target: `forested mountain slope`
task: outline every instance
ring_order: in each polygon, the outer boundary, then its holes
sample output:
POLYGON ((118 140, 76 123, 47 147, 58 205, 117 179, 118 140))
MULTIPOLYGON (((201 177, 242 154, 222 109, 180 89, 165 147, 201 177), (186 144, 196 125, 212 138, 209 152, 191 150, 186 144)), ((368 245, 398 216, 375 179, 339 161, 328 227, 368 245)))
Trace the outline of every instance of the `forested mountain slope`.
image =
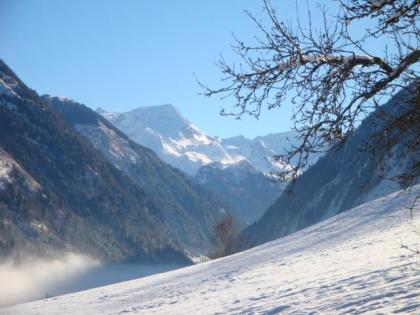
MULTIPOLYGON (((144 178, 144 186, 140 185, 108 159, 55 112, 47 101, 25 85, 4 63, 0 60, 0 256, 18 258, 24 255, 54 255, 69 251, 82 253, 107 261, 121 260, 179 262, 189 263, 189 259, 184 252, 184 246, 189 235, 180 236, 179 228, 174 228, 178 222, 171 222, 167 214, 180 206, 164 205, 158 191, 150 192, 159 183, 152 183, 151 176, 144 178)), ((198 190, 191 192, 193 186, 182 180, 182 176, 160 163, 150 151, 142 149, 142 160, 150 160, 148 166, 166 170, 168 184, 178 176, 177 184, 184 183, 185 191, 181 198, 187 200, 192 196, 197 199, 192 200, 191 219, 183 224, 190 224, 194 219, 196 235, 191 236, 191 249, 199 247, 202 252, 211 247, 210 226, 200 226, 207 232, 197 231, 197 225, 203 223, 211 224, 217 220, 216 214, 219 210, 209 200, 202 209, 197 207, 208 195, 198 196, 198 190)), ((144 169, 141 175, 156 172, 156 169, 144 169)))

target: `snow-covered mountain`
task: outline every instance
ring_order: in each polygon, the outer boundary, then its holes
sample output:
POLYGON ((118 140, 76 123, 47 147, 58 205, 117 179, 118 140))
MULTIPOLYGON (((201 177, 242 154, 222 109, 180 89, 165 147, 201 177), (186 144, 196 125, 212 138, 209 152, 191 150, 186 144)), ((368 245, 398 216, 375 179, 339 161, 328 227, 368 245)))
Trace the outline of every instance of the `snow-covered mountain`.
MULTIPOLYGON (((141 107, 125 113, 111 113, 99 108, 98 112, 134 141, 153 150, 160 158, 173 166, 194 177, 204 187, 215 192, 218 197, 232 208, 237 210, 244 222, 250 224, 259 219, 264 212, 279 196, 286 185, 279 183, 273 183, 268 176, 270 172, 282 171, 291 167, 287 164, 273 159, 274 155, 284 153, 292 147, 298 144, 297 132, 287 132, 270 134, 250 139, 240 135, 224 139, 207 135, 197 127, 187 120, 174 106, 168 104, 159 106, 141 107)), ((319 155, 313 155, 310 165, 318 159, 319 155)))
POLYGON ((7 314, 21 315, 80 314, 281 314, 395 314, 419 314, 420 270, 416 255, 401 247, 401 243, 417 249, 420 244, 415 228, 420 225, 420 203, 415 204, 411 225, 406 206, 411 205, 416 195, 420 194, 420 185, 408 191, 401 191, 359 206, 329 219, 285 237, 234 255, 181 269, 112 285, 23 304, 0 310, 7 314))
POLYGON ((99 108, 97 111, 136 142, 153 150, 161 159, 191 175, 195 175, 201 167, 216 162, 221 168, 233 165, 243 160, 247 160, 255 169, 263 173, 281 170, 288 166, 273 160, 272 156, 283 151, 283 147, 290 148, 288 137, 294 142, 295 133, 290 132, 249 139, 242 136, 224 139, 207 135, 181 115, 179 111, 172 104, 157 106, 141 107, 125 113, 111 113, 99 108))

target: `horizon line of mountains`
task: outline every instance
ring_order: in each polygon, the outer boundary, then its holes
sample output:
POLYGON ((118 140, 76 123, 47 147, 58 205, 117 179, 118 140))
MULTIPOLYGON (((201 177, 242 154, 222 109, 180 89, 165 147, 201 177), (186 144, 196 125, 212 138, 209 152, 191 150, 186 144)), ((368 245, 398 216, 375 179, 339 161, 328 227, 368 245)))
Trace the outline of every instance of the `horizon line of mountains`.
MULTIPOLYGON (((249 139, 241 136, 224 139, 208 136, 187 120, 171 105, 138 108, 126 113, 112 113, 99 109, 95 111, 84 105, 69 99, 46 95, 40 96, 23 83, 4 62, 0 60, 0 258, 11 257, 18 259, 25 255, 55 255, 60 252, 73 251, 110 261, 173 262, 188 264, 200 257, 213 255, 221 245, 214 233, 215 226, 227 216, 232 216, 241 232, 232 245, 231 251, 242 250, 288 234, 365 202, 399 189, 396 183, 385 178, 410 167, 413 156, 396 143, 394 150, 396 155, 384 166, 384 174, 380 174, 366 152, 361 149, 367 135, 377 131, 371 122, 364 122, 341 150, 327 152, 324 156, 316 155, 295 184, 293 197, 284 192, 287 183, 275 183, 268 177, 269 171, 278 171, 290 166, 274 161, 272 157, 297 144, 297 134, 293 132, 273 134, 249 139)), ((396 99, 391 99, 383 108, 392 107, 396 99)), ((376 119, 373 113, 367 120, 376 119)))

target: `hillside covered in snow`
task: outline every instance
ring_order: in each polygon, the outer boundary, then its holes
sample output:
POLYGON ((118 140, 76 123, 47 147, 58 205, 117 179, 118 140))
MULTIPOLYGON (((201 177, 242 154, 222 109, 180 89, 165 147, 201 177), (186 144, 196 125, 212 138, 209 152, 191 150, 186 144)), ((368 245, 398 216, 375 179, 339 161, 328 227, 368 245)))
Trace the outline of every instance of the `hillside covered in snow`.
POLYGON ((185 268, 140 279, 20 305, 0 310, 5 315, 91 314, 306 314, 314 312, 318 314, 358 314, 362 313, 389 314, 393 313, 418 314, 420 309, 420 277, 419 258, 400 245, 404 244, 415 250, 419 245, 420 207, 418 200, 412 210, 414 220, 410 221, 410 209, 416 196, 420 193, 420 184, 407 191, 400 191, 364 204, 324 221, 274 241, 234 255, 185 268))

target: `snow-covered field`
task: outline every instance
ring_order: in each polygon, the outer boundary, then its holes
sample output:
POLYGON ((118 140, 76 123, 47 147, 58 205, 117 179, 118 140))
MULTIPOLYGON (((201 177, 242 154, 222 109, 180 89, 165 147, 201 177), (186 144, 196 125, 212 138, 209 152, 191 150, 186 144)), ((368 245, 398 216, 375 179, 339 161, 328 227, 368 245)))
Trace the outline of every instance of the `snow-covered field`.
POLYGON ((414 227, 420 228, 419 203, 415 207, 413 220, 410 224, 410 211, 406 208, 420 190, 420 185, 407 192, 399 192, 370 202, 320 223, 283 238, 235 255, 185 268, 144 278, 25 304, 1 310, 0 314, 43 314, 244 314, 352 314, 369 313, 378 314, 407 313, 420 314, 420 259, 401 247, 402 243, 418 249, 420 238, 414 227))

